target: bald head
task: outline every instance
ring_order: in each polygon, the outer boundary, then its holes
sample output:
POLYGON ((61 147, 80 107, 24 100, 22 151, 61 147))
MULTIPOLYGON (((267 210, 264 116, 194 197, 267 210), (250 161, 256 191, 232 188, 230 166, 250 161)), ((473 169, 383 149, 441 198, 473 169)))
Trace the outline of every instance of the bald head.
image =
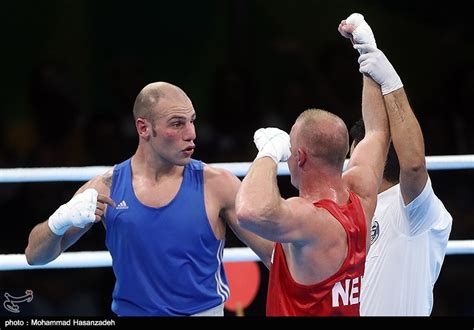
POLYGON ((191 103, 188 97, 183 90, 176 86, 166 82, 155 82, 149 84, 143 88, 136 98, 133 110, 134 119, 143 118, 150 120, 154 119, 156 114, 153 110, 157 111, 159 103, 166 100, 172 102, 177 102, 181 101, 187 103, 191 103))
POLYGON ((310 109, 303 112, 297 119, 295 124, 296 132, 296 148, 303 146, 307 151, 310 157, 324 162, 331 166, 343 168, 342 167, 349 150, 349 139, 347 127, 341 118, 329 112, 319 109, 310 109))

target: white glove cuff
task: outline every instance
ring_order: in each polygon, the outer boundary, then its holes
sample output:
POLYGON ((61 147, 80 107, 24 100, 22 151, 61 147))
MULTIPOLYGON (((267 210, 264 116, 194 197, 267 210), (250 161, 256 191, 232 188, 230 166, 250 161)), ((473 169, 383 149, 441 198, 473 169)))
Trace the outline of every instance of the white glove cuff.
POLYGON ((279 162, 276 156, 273 154, 269 152, 264 151, 266 150, 260 150, 255 159, 258 159, 264 157, 269 157, 278 165, 279 162))
POLYGON ((392 78, 389 82, 384 83, 381 87, 382 93, 382 95, 386 95, 390 93, 403 87, 403 84, 399 76, 397 75, 393 77, 392 78))

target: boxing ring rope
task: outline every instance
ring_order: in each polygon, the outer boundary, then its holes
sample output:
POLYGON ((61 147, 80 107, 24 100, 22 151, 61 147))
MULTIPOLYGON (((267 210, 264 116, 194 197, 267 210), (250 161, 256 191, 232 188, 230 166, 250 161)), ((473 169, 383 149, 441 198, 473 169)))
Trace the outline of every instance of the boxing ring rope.
MULTIPOLYGON (((108 251, 84 251, 80 252, 67 252, 62 254, 55 260, 45 265, 35 266, 27 265, 26 258, 23 254, 0 255, 0 271, 5 270, 23 270, 46 269, 81 268, 89 268, 108 267, 112 266, 112 259, 108 251)), ((259 257, 249 248, 226 248, 224 251, 224 262, 260 261, 259 257)), ((470 254, 474 254, 474 240, 464 240, 460 241, 449 241, 446 255, 470 254)))
MULTIPOLYGON (((55 260, 45 265, 33 266, 27 265, 25 254, 6 254, 0 255, 0 271, 11 270, 23 270, 69 268, 84 268, 109 267, 113 264, 109 251, 84 251, 82 252, 67 252, 62 254, 55 260)), ((31 168, 0 169, 0 183, 41 182, 74 181, 86 181, 96 175, 100 175, 113 167, 107 166, 90 166, 88 167, 31 168)), ((474 169, 474 155, 454 155, 450 156, 426 156, 428 170, 447 170, 474 169)), ((259 261, 258 256, 248 248, 225 248, 224 253, 224 262, 253 261, 259 261)), ((448 241, 447 255, 466 254, 474 254, 474 240, 448 241)), ((251 165, 250 161, 240 163, 220 163, 208 164, 213 166, 226 169, 238 176, 244 176, 251 165)), ((278 175, 289 175, 287 163, 280 163, 278 169, 278 175)))
MULTIPOLYGON (((88 166, 84 167, 74 167, 22 168, 0 169, 0 183, 41 182, 74 181, 86 181, 97 175, 102 174, 113 167, 107 166, 88 166)), ((427 156, 426 159, 428 170, 449 170, 474 169, 474 154, 468 155, 434 156, 427 156)), ((251 162, 242 162, 238 163, 211 163, 209 165, 228 170, 240 177, 245 176, 251 166, 251 162)), ((278 175, 289 175, 288 167, 286 163, 280 163, 278 169, 278 175)), ((344 167, 347 166, 348 160, 346 160, 344 167)))

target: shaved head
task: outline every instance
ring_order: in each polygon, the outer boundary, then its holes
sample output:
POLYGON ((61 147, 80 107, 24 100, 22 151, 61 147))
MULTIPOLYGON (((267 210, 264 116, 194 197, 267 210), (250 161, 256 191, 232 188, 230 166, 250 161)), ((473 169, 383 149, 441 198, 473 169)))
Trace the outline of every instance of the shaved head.
POLYGON ((297 129, 296 136, 296 148, 303 146, 307 151, 309 156, 324 162, 331 166, 343 168, 342 167, 349 150, 349 137, 347 128, 343 120, 334 114, 320 109, 309 109, 300 114, 295 123, 297 129))
POLYGON ((153 122, 157 111, 159 102, 164 100, 175 101, 183 101, 191 103, 188 97, 183 90, 176 86, 166 82, 155 82, 149 84, 143 88, 136 98, 133 109, 134 119, 140 118, 144 118, 153 122))

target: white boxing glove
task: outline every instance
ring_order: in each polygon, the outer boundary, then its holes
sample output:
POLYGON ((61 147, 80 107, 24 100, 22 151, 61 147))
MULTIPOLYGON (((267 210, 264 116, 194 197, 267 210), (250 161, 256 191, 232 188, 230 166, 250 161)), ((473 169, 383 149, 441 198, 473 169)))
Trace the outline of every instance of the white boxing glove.
POLYGON ((288 134, 284 131, 280 129, 271 127, 269 128, 261 128, 257 130, 254 134, 254 142, 256 146, 259 151, 257 155, 256 159, 267 156, 273 159, 273 161, 277 164, 282 161, 286 161, 289 157, 291 153, 290 148, 290 139, 288 134))
POLYGON ((353 44, 368 44, 377 47, 374 35, 372 30, 366 21, 365 22, 364 16, 358 13, 352 13, 347 19, 342 21, 338 28, 340 34, 346 38, 350 38, 353 44))
POLYGON ((382 51, 370 45, 365 44, 361 45, 354 45, 355 48, 362 52, 362 55, 360 55, 358 61, 360 65, 359 71, 369 76, 381 86, 382 94, 385 95, 403 87, 403 83, 395 70, 382 51))
POLYGON ((352 35, 354 44, 368 44, 375 48, 377 48, 375 38, 373 32, 371 28, 365 20, 363 15, 356 13, 352 13, 346 20, 346 24, 352 25, 354 28, 352 35))
POLYGON ((94 189, 89 188, 83 192, 76 195, 68 202, 59 207, 48 220, 49 227, 54 234, 61 236, 72 226, 83 228, 88 224, 95 222, 95 212, 97 205, 97 200, 98 192, 94 189))

